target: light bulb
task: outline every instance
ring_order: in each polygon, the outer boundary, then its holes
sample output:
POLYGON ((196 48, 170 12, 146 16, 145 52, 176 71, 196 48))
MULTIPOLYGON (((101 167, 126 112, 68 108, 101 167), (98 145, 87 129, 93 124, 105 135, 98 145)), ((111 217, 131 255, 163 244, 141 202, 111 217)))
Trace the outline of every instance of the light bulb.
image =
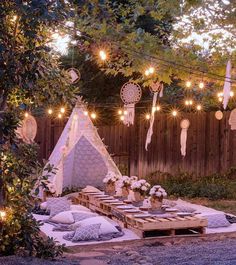
POLYGON ((178 115, 176 114, 178 114, 176 110, 174 110, 173 109, 172 114, 174 117, 178 115))
POLYGON ((198 104, 196 108, 198 108, 196 109, 200 111, 202 108, 203 107, 199 104, 199 106, 198 104))
POLYGON ((120 118, 121 121, 124 121, 124 117, 123 114, 120 118))
POLYGON ((222 102, 224 100, 222 99, 224 98, 220 97, 218 98, 219 102, 222 102))
POLYGON ((59 120, 60 119, 62 118, 62 114, 60 112, 58 115, 59 120))
POLYGON ((147 77, 150 73, 149 70, 145 70, 145 74, 147 77))
POLYGON ((24 115, 25 117, 26 119, 29 115, 28 111, 27 113, 26 111, 24 115))
POLYGON ((118 110, 118 115, 121 115, 122 114, 122 110, 118 110))
POLYGON ((234 96, 234 92, 232 91, 230 91, 230 97, 233 97, 234 96))
POLYGON ((192 105, 193 103, 193 101, 191 100, 189 100, 189 105, 192 105))
POLYGON ((88 116, 88 111, 84 111, 83 114, 86 116, 88 116))
POLYGON ((204 88, 204 83, 202 82, 199 83, 199 88, 202 89, 204 88))
POLYGON ((97 116, 96 113, 92 112, 94 113, 91 113, 91 117, 92 119, 96 119, 97 116))
POLYGON ((61 113, 65 113, 65 108, 63 107, 61 107, 60 110, 61 113))
POLYGON ((155 71, 154 67, 150 67, 148 70, 150 74, 153 74, 155 71))
POLYGON ((156 111, 160 111, 161 109, 161 108, 158 104, 156 107, 156 111))
POLYGON ((146 120, 149 120, 150 118, 150 114, 146 114, 145 116, 146 120))
POLYGON ((152 107, 152 113, 155 113, 156 109, 156 107, 152 107))
POLYGON ((101 60, 105 61, 107 58, 106 52, 104 50, 100 50, 99 53, 99 57, 100 55, 101 60))
POLYGON ((129 114, 128 113, 126 110, 122 113, 125 115, 129 114))
POLYGON ((48 109, 48 113, 50 116, 53 112, 53 110, 52 109, 48 109))
POLYGON ((187 99, 185 102, 186 107, 187 106, 189 105, 189 101, 187 99))
POLYGON ((186 87, 189 88, 190 88, 192 84, 191 81, 187 81, 186 83, 186 87))
POLYGON ((2 210, 0 212, 0 218, 3 219, 6 217, 6 212, 2 210))

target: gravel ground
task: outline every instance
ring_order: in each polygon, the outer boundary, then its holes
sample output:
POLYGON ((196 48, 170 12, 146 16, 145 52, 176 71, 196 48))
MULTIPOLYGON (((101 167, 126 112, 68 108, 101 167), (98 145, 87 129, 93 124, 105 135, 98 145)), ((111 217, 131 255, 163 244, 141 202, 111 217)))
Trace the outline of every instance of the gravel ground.
POLYGON ((125 247, 125 250, 115 250, 107 249, 102 251, 104 255, 97 256, 94 251, 95 256, 91 258, 84 258, 83 255, 77 256, 70 258, 67 257, 57 261, 50 261, 28 258, 22 258, 13 256, 0 258, 0 265, 80 265, 103 265, 107 264, 116 265, 236 265, 236 239, 228 239, 221 241, 196 243, 164 246, 151 245, 138 248, 131 248, 125 247))

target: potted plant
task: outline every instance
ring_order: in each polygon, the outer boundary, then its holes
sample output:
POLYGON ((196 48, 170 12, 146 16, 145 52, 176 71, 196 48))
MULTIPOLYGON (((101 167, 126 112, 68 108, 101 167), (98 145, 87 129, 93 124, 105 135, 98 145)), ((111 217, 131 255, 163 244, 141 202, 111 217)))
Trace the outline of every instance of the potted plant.
POLYGON ((159 185, 156 185, 151 188, 149 193, 150 197, 151 210, 155 211, 156 210, 161 210, 162 203, 164 198, 167 197, 167 194, 165 190, 159 185))
POLYGON ((122 176, 119 182, 119 186, 120 186, 122 192, 122 196, 123 198, 127 198, 129 194, 130 189, 132 182, 132 178, 127 176, 122 176))
POLYGON ((144 200, 145 196, 150 188, 150 185, 146 180, 142 179, 141 180, 133 181, 133 183, 131 185, 131 189, 133 192, 134 198, 134 202, 137 204, 139 204, 144 200))
POLYGON ((113 172, 108 172, 106 176, 103 180, 103 182, 105 185, 105 193, 109 195, 114 195, 116 191, 116 187, 115 184, 119 179, 120 177, 116 174, 113 172))

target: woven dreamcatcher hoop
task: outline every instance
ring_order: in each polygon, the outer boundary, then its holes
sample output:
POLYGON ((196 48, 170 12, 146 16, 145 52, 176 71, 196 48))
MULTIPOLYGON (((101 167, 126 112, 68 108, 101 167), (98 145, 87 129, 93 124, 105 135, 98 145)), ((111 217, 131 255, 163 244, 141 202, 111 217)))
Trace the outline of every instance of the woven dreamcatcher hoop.
POLYGON ((75 84, 80 80, 81 76, 80 71, 75 68, 69 68, 67 71, 67 72, 69 75, 71 79, 70 82, 71 84, 75 84))
POLYGON ((140 86, 136 83, 132 82, 128 82, 123 85, 120 92, 120 96, 124 104, 124 114, 125 112, 123 123, 128 126, 134 123, 135 111, 135 104, 140 101, 142 94, 142 90, 140 86))

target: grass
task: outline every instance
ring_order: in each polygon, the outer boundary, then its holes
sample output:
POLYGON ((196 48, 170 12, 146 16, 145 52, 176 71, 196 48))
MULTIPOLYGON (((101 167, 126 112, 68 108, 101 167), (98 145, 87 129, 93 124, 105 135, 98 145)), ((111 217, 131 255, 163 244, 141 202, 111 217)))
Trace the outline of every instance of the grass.
POLYGON ((222 199, 216 200, 210 200, 206 198, 185 198, 183 199, 192 203, 199 204, 208 207, 218 210, 223 211, 227 213, 230 213, 236 215, 236 200, 226 200, 222 199))

